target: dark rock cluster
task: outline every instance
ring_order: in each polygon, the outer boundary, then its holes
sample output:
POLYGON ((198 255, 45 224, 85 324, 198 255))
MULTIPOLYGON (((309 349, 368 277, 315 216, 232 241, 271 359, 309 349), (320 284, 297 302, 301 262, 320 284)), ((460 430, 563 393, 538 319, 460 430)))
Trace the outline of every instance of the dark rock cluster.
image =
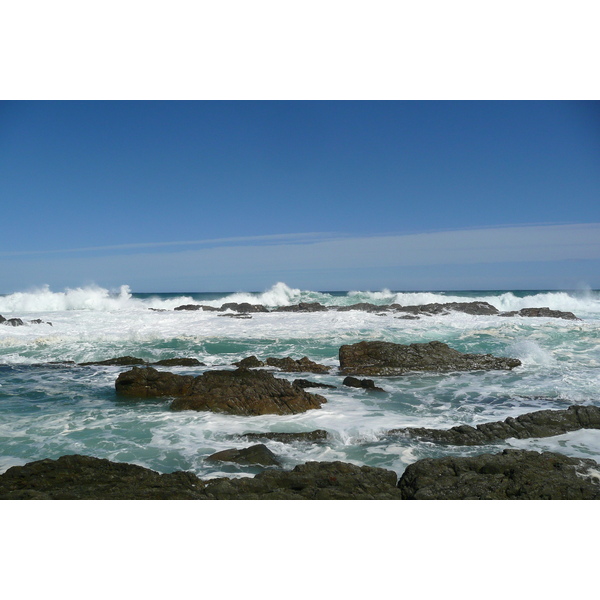
MULTIPOLYGON (((0 324, 7 326, 14 326, 12 327, 20 326, 24 326, 26 323, 20 318, 13 318, 7 319, 0 314, 0 324)), ((47 324, 52 326, 52 322, 45 322, 40 319, 34 319, 29 321, 30 324, 47 324)))
POLYGON ((233 364, 238 367, 247 369, 267 366, 271 367, 275 367, 285 372, 308 372, 320 374, 324 374, 329 372, 330 368, 312 361, 305 356, 297 360, 290 357, 280 358, 270 357, 263 361, 259 360, 256 356, 251 356, 233 364))
POLYGON ((98 361, 79 363, 79 366, 139 366, 144 365, 167 366, 205 366, 205 364, 194 358, 177 358, 165 359, 154 362, 148 362, 143 359, 129 356, 124 356, 102 361, 98 361))

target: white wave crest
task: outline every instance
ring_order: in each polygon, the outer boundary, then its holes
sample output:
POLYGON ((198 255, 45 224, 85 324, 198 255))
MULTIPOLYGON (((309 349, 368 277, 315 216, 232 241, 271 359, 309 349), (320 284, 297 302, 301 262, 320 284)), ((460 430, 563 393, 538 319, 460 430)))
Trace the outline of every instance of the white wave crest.
POLYGON ((219 305, 224 303, 233 302, 241 303, 246 302, 252 304, 261 304, 267 306, 286 306, 298 302, 303 295, 311 292, 303 292, 299 289, 291 288, 282 282, 278 282, 269 289, 262 293, 256 294, 257 293, 238 292, 227 296, 221 300, 215 301, 207 304, 219 305))

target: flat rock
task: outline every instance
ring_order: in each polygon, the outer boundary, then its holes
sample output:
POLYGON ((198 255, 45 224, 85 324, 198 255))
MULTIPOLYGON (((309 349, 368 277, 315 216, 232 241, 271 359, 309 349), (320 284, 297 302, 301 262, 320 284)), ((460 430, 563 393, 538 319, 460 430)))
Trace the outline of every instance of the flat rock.
POLYGON ((303 388, 308 388, 312 387, 328 389, 336 389, 336 386, 322 383, 314 382, 304 379, 296 379, 293 381, 293 385, 303 388))
POLYGON ((485 423, 473 427, 466 425, 455 426, 447 430, 443 430, 423 428, 408 428, 391 430, 388 434, 398 434, 433 442, 454 445, 477 445, 491 443, 511 438, 521 439, 550 437, 582 429, 600 429, 600 408, 592 406, 573 405, 564 410, 542 410, 529 413, 513 418, 509 417, 504 421, 485 423))
POLYGON ((129 356, 124 356, 111 359, 100 361, 95 361, 89 362, 79 363, 80 366, 95 366, 99 365, 114 366, 124 366, 145 365, 146 361, 140 358, 133 357, 129 356))
POLYGON ((385 390, 381 388, 376 386, 373 380, 369 379, 359 379, 351 376, 347 376, 343 381, 343 385, 356 388, 360 388, 370 390, 370 391, 385 392, 385 390))
POLYGON ((116 392, 122 396, 133 398, 174 398, 170 409, 177 411, 186 410, 209 411, 240 415, 285 414, 296 414, 311 409, 318 409, 327 400, 321 396, 307 392, 293 385, 287 380, 275 378, 271 373, 264 371, 253 371, 246 369, 209 371, 196 377, 157 371, 151 367, 143 368, 135 367, 131 370, 120 374, 115 383, 116 392))
POLYGON ((398 484, 403 499, 427 500, 494 499, 532 499, 536 500, 551 499, 569 500, 580 499, 600 499, 600 464, 590 459, 577 459, 555 453, 518 450, 505 450, 499 454, 487 454, 471 457, 449 457, 419 460, 407 467, 398 484))
POLYGON ((500 312, 492 305, 486 302, 480 301, 472 302, 431 303, 423 305, 414 305, 404 306, 397 304, 393 304, 389 305, 389 309, 401 312, 416 314, 432 315, 447 314, 451 312, 459 312, 474 315, 495 315, 500 312))
POLYGON ((159 366, 182 366, 186 367, 191 366, 206 366, 205 364, 197 359, 193 358, 171 358, 157 361, 151 364, 159 366))
POLYGON ((331 369, 324 365, 319 364, 312 361, 305 356, 300 359, 294 359, 290 357, 281 358, 269 357, 265 361, 261 361, 254 355, 232 364, 241 368, 247 369, 268 366, 277 368, 284 372, 308 372, 320 374, 328 373, 331 369))
POLYGON ((320 312, 329 310, 329 308, 317 302, 310 303, 302 302, 296 305, 285 306, 281 306, 275 309, 274 312, 320 312))
POLYGON ((220 309, 211 306, 195 304, 188 304, 186 305, 181 305, 173 309, 176 311, 195 311, 199 310, 206 311, 219 311, 220 309))
POLYGON ((503 370, 509 370, 521 364, 518 359, 495 357, 490 354, 463 354, 441 342, 437 341, 404 345, 380 341, 368 342, 364 341, 356 344, 340 346, 339 352, 340 368, 344 374, 355 375, 399 375, 416 371, 450 372, 455 371, 486 370, 498 369, 503 370))
POLYGON ((243 303, 238 303, 232 302, 230 303, 226 303, 221 306, 219 310, 222 311, 231 310, 236 312, 247 313, 270 312, 265 306, 257 304, 243 303))
POLYGON ((327 441, 329 436, 326 430, 319 429, 309 432, 276 432, 254 433, 246 433, 238 436, 249 440, 271 440, 284 443, 304 442, 309 443, 314 443, 327 441))
POLYGON ((499 313, 499 316, 504 316, 508 317, 512 316, 535 317, 542 317, 559 318, 569 320, 581 320, 571 312, 555 310, 552 310, 547 307, 543 307, 539 308, 524 308, 518 311, 511 311, 499 313))
POLYGON ((263 444, 258 444, 242 449, 229 449, 217 452, 209 456, 206 460, 211 461, 233 462, 242 465, 278 466, 280 466, 280 462, 274 453, 263 444))

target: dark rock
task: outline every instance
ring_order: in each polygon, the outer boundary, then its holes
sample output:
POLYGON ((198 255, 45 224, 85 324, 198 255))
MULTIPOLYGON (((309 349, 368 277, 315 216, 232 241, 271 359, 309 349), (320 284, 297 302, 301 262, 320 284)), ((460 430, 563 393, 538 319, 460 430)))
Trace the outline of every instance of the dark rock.
POLYGON ((151 364, 158 366, 185 366, 183 367, 192 366, 206 366, 204 363, 194 358, 173 358, 169 359, 164 359, 151 364))
POLYGON ((332 389, 336 389, 336 386, 322 383, 312 382, 308 380, 304 379, 295 379, 292 384, 304 389, 305 388, 314 387, 319 388, 332 389))
POLYGON ((396 304, 391 304, 389 308, 396 311, 417 314, 433 315, 446 314, 453 312, 459 312, 474 315, 495 315, 499 313, 498 309, 486 302, 473 301, 475 302, 432 303, 423 305, 416 305, 404 306, 396 304))
POLYGON ((206 305, 189 304, 185 305, 181 305, 173 309, 176 311, 194 311, 198 310, 207 311, 218 311, 221 309, 206 305))
POLYGON ((351 499, 364 500, 378 500, 401 499, 401 492, 396 486, 397 478, 396 473, 380 468, 361 466, 340 462, 308 462, 289 471, 271 469, 258 474, 254 478, 220 479, 207 481, 204 492, 209 499, 291 500, 347 500, 351 499))
POLYGON ((252 355, 252 356, 245 358, 240 361, 232 364, 240 368, 245 368, 245 369, 261 367, 265 366, 265 363, 259 360, 256 356, 252 355))
POLYGON ((313 362, 305 356, 300 359, 296 360, 290 357, 282 358, 277 358, 269 357, 266 361, 266 365, 276 367, 285 372, 308 372, 320 374, 327 373, 330 371, 329 367, 313 362))
POLYGON ((343 385, 356 388, 361 388, 366 389, 372 391, 385 392, 385 390, 379 387, 375 386, 374 381, 370 379, 359 379, 351 376, 347 376, 343 381, 343 385))
POLYGON ((204 483, 192 473, 180 472, 161 474, 141 466, 78 455, 67 455, 55 460, 47 459, 9 468, 4 474, 0 475, 0 499, 53 499, 62 500, 95 499, 140 499, 197 499, 203 497, 204 483))
POLYGON ((415 371, 449 372, 456 371, 502 369, 509 370, 521 364, 518 359, 495 357, 489 354, 484 355, 476 354, 463 354, 438 341, 405 345, 378 341, 370 342, 364 341, 356 344, 341 346, 339 352, 340 367, 343 373, 353 375, 400 375, 415 371))
POLYGON ((149 308, 148 310, 156 312, 167 312, 167 310, 165 309, 149 308))
POLYGON ((358 303, 351 305, 343 306, 339 306, 334 309, 343 312, 355 310, 369 312, 377 312, 388 309, 388 306, 377 305, 370 303, 364 303, 358 303))
POLYGON ((408 314, 406 315, 398 316, 394 317, 395 319, 408 320, 419 320, 420 318, 419 316, 415 315, 408 314))
POLYGON ((35 320, 30 320, 30 323, 33 324, 47 324, 51 326, 52 326, 52 323, 50 322, 45 322, 40 319, 33 319, 35 320))
POLYGON ((241 465, 280 466, 280 462, 274 453, 263 444, 259 444, 241 449, 232 449, 224 450, 213 454, 205 460, 212 461, 234 462, 241 465))
POLYGON ((580 499, 600 499, 600 487, 598 476, 599 464, 591 459, 579 459, 567 457, 556 453, 519 450, 506 450, 496 455, 487 454, 473 457, 450 457, 420 460, 407 467, 398 484, 403 499, 446 499, 450 500, 469 499, 532 499, 536 500, 553 499, 567 500, 580 499))
POLYGON ((4 319, 1 322, 3 325, 16 327, 17 326, 23 326, 24 322, 20 318, 16 318, 4 319))
POLYGON ((136 398, 162 398, 175 397, 170 409, 178 411, 185 410, 210 411, 241 415, 282 414, 297 414, 307 410, 319 408, 327 399, 296 387, 286 380, 275 378, 270 372, 241 369, 234 371, 209 371, 197 377, 177 375, 172 373, 157 371, 151 367, 145 368, 134 367, 131 371, 121 373, 114 384, 118 395, 136 398))
POLYGON ((477 445, 491 443, 511 438, 521 439, 550 437, 581 429, 600 429, 600 407, 574 405, 565 410, 542 410, 525 414, 515 418, 511 417, 502 422, 494 422, 481 424, 474 427, 462 425, 445 430, 422 428, 410 428, 391 430, 389 434, 398 434, 433 442, 454 445, 477 445))
POLYGON ((113 366, 126 366, 143 365, 147 363, 142 359, 129 356, 125 356, 101 361, 88 362, 80 363, 79 362, 80 366, 102 365, 113 366))
POLYGON ((223 313, 225 314, 220 314, 216 316, 222 317, 226 317, 240 319, 250 319, 253 317, 249 314, 245 313, 234 314, 228 313, 223 313))
POLYGON ((252 478, 220 478, 204 482, 191 473, 185 472, 162 474, 139 466, 83 456, 73 455, 53 460, 47 459, 8 469, 0 478, 0 499, 121 499, 259 499, 263 500, 300 499, 338 499, 401 499, 401 492, 396 485, 397 477, 394 472, 379 468, 359 466, 340 462, 307 463, 296 467, 291 471, 270 469, 252 478))
POLYGON ((246 433, 240 436, 238 436, 252 441, 253 440, 261 440, 266 439, 284 443, 305 442, 309 442, 311 443, 327 441, 329 436, 326 430, 315 430, 310 432, 276 432, 254 433, 246 433))
POLYGON ((8 319, 4 318, 1 314, 0 316, 0 324, 5 322, 8 319))
POLYGON ((320 312, 329 310, 329 308, 317 302, 310 303, 302 302, 296 305, 283 306, 276 308, 274 312, 320 312))
POLYGON ((236 312, 249 313, 265 312, 269 312, 265 306, 261 305, 246 303, 238 303, 232 302, 230 303, 226 303, 221 306, 220 311, 232 310, 236 312))
POLYGON ((547 307, 543 307, 541 308, 524 308, 518 311, 512 311, 499 313, 499 316, 512 316, 535 317, 544 317, 559 318, 569 320, 581 320, 571 312, 552 310, 547 307))

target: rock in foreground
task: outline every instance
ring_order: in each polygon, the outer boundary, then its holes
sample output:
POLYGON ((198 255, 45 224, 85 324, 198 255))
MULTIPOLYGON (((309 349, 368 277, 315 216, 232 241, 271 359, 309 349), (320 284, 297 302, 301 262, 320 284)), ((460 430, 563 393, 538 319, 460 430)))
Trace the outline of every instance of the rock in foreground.
POLYGON ((451 457, 421 460, 407 467, 398 484, 404 499, 431 500, 492 499, 506 500, 511 499, 559 499, 564 500, 587 499, 600 499, 600 465, 591 459, 575 459, 556 453, 519 450, 506 450, 496 455, 487 454, 473 457, 451 457))
POLYGON ((209 456, 206 460, 211 461, 233 462, 242 465, 280 466, 280 463, 275 454, 263 444, 258 444, 246 448, 238 449, 237 448, 220 451, 209 456))
POLYGON ((511 438, 521 439, 550 437, 581 429, 600 429, 600 408, 593 406, 574 405, 565 410, 542 410, 524 414, 517 417, 510 417, 503 421, 480 424, 475 427, 464 425, 456 426, 446 430, 423 428, 410 428, 391 430, 390 435, 399 434, 437 443, 456 445, 477 445, 491 443, 511 438))
POLYGON ((234 371, 209 371, 197 377, 177 375, 169 372, 160 372, 150 367, 144 368, 135 367, 131 370, 120 374, 115 383, 116 390, 119 395, 136 398, 162 398, 175 397, 170 409, 178 411, 185 410, 209 411, 239 415, 288 414, 296 414, 311 409, 318 409, 327 400, 321 396, 307 392, 285 380, 276 378, 270 372, 241 369, 234 371))
POLYGON ((518 359, 495 357, 490 354, 463 354, 441 342, 437 341, 404 345, 380 341, 369 342, 365 341, 356 344, 341 346, 339 352, 340 367, 343 373, 350 375, 401 375, 415 371, 449 372, 454 371, 485 370, 509 370, 521 364, 518 359))

